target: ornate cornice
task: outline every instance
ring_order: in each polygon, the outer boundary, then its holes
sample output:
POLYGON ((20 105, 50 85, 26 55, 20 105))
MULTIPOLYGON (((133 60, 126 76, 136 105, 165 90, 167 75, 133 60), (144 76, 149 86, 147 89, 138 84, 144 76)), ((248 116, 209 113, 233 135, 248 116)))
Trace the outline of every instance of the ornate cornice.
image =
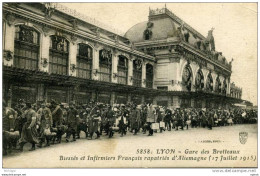
POLYGON ((70 35, 74 35, 81 38, 94 42, 96 42, 102 45, 106 45, 112 48, 116 46, 117 49, 124 52, 142 57, 149 60, 154 62, 155 60, 153 56, 150 56, 143 53, 139 51, 135 50, 129 46, 122 45, 118 43, 118 45, 114 45, 116 44, 109 41, 105 41, 107 40, 102 38, 96 37, 100 35, 99 34, 93 35, 93 33, 89 33, 85 31, 79 30, 75 31, 72 27, 62 24, 53 20, 45 20, 45 18, 39 15, 26 11, 22 9, 11 9, 10 7, 6 7, 4 6, 3 8, 4 12, 13 14, 13 15, 18 17, 23 18, 32 22, 42 25, 42 27, 47 29, 42 29, 45 30, 44 35, 48 36, 48 30, 51 29, 55 30, 56 29, 70 35))

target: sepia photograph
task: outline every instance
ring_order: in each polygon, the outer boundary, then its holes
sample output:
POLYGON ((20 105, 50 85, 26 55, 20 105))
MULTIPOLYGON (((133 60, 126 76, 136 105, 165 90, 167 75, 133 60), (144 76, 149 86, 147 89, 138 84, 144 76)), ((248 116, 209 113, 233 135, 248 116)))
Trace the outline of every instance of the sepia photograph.
POLYGON ((222 3, 179 3, 167 2, 163 3, 141 2, 123 3, 65 2, 2 2, 2 161, 2 169, 22 169, 37 168, 42 169, 61 168, 228 168, 222 172, 240 172, 232 168, 246 168, 247 175, 255 174, 258 167, 258 146, 257 59, 257 30, 258 2, 222 3))

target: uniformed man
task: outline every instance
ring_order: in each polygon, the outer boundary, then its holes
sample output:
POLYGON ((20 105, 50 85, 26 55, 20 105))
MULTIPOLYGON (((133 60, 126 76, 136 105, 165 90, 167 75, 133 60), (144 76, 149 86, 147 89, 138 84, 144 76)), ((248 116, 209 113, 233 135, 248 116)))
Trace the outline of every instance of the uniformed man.
POLYGON ((32 144, 32 146, 30 150, 28 151, 32 151, 35 150, 35 146, 38 142, 39 143, 37 131, 36 124, 37 126, 36 120, 37 122, 37 114, 32 108, 32 107, 31 103, 26 103, 26 109, 24 113, 23 114, 24 118, 28 119, 27 120, 23 127, 21 137, 19 140, 20 150, 23 151, 23 148, 24 144, 28 142, 32 144))
POLYGON ((66 142, 70 142, 69 141, 71 134, 73 137, 73 141, 76 141, 76 134, 79 121, 79 116, 78 112, 75 107, 75 105, 72 101, 72 103, 70 103, 70 109, 68 111, 68 116, 67 123, 68 127, 66 139, 66 142))
POLYGON ((17 137, 19 140, 19 134, 17 130, 17 135, 13 135, 15 134, 15 121, 17 117, 17 114, 15 110, 9 107, 7 107, 5 102, 3 99, 3 121, 2 119, 3 125, 3 155, 6 155, 7 153, 7 149, 9 146, 9 152, 13 151, 12 150, 12 147, 16 147, 17 137), (15 144, 15 146, 12 145, 15 144))
POLYGON ((140 112, 138 108, 137 110, 137 107, 134 103, 132 110, 130 114, 131 124, 132 132, 133 130, 134 134, 135 136, 139 130, 140 120, 140 112))
POLYGON ((116 119, 115 118, 115 113, 112 109, 110 105, 108 108, 108 111, 106 115, 108 122, 108 135, 110 139, 112 137, 114 133, 112 128, 114 125, 116 119))
POLYGON ((165 127, 169 130, 167 131, 171 131, 171 127, 172 115, 172 111, 171 110, 167 108, 165 112, 165 127))
POLYGON ((121 105, 121 110, 119 124, 119 131, 121 135, 119 136, 123 137, 123 135, 126 135, 127 129, 127 119, 129 115, 129 113, 127 109, 126 111, 125 105, 121 105))
POLYGON ((51 137, 51 129, 53 121, 52 120, 52 115, 50 109, 45 105, 47 104, 43 103, 41 104, 41 108, 37 111, 38 117, 37 123, 39 124, 39 131, 40 141, 38 147, 42 148, 42 143, 46 142, 44 141, 46 140, 47 142, 45 146, 45 147, 49 146, 49 141, 51 137))

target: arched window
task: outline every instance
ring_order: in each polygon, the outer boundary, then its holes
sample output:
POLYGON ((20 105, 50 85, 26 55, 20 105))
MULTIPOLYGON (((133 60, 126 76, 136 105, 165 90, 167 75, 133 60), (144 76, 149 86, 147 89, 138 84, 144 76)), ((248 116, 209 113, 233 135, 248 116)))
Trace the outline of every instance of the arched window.
POLYGON ((150 64, 146 64, 146 87, 149 88, 153 88, 153 66, 150 64))
POLYGON ((128 62, 127 58, 121 55, 119 55, 118 62, 118 83, 121 84, 127 85, 128 69, 128 62))
POLYGON ((39 47, 39 34, 34 28, 24 25, 19 25, 15 27, 15 35, 14 54, 14 66, 20 68, 28 69, 32 70, 36 70, 38 69, 39 47))
POLYGON ((211 73, 209 73, 207 78, 206 89, 210 91, 213 91, 213 79, 211 73))
POLYGON ((215 90, 217 93, 221 93, 221 83, 219 77, 219 75, 216 79, 215 90))
POLYGON ((89 45, 81 43, 79 45, 78 43, 77 54, 77 76, 81 78, 90 79, 91 79, 92 67, 93 53, 92 49, 89 45))
POLYGON ((100 74, 99 79, 100 81, 111 82, 112 63, 112 54, 111 50, 105 49, 103 49, 99 51, 99 65, 100 69, 99 74, 100 74))
POLYGON ((225 78, 223 82, 223 86, 222 93, 225 94, 226 94, 227 90, 227 85, 226 80, 225 78))
POLYGON ((202 72, 200 68, 197 73, 195 82, 196 88, 200 90, 204 88, 204 77, 202 72))
POLYGON ((49 59, 49 72, 51 73, 63 75, 67 75, 68 73, 68 65, 69 47, 69 43, 65 38, 61 36, 60 36, 55 35, 51 36, 50 44, 49 59))
POLYGON ((140 87, 141 87, 142 83, 142 61, 138 59, 137 59, 133 61, 133 86, 140 87))
POLYGON ((186 65, 183 71, 182 78, 182 82, 184 86, 185 86, 188 91, 191 91, 192 81, 192 73, 191 69, 189 65, 186 65))

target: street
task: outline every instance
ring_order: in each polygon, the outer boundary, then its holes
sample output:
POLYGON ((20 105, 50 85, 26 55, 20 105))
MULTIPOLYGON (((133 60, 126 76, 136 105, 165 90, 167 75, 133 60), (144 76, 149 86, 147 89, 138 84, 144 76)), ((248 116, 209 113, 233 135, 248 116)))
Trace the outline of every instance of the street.
POLYGON ((212 131, 205 128, 192 128, 181 130, 163 131, 163 133, 154 133, 154 136, 147 136, 147 134, 138 133, 136 136, 132 133, 128 132, 126 136, 122 137, 117 133, 110 139, 103 134, 100 139, 89 140, 85 139, 85 134, 82 133, 82 138, 74 142, 66 143, 64 137, 61 144, 57 144, 44 148, 37 148, 35 151, 29 152, 30 144, 26 144, 23 152, 14 151, 13 153, 3 158, 3 167, 20 168, 32 168, 75 167, 164 167, 250 167, 257 167, 257 124, 247 124, 243 125, 237 125, 221 127, 214 127, 212 131), (248 138, 245 144, 240 144, 239 132, 248 132, 248 138))

